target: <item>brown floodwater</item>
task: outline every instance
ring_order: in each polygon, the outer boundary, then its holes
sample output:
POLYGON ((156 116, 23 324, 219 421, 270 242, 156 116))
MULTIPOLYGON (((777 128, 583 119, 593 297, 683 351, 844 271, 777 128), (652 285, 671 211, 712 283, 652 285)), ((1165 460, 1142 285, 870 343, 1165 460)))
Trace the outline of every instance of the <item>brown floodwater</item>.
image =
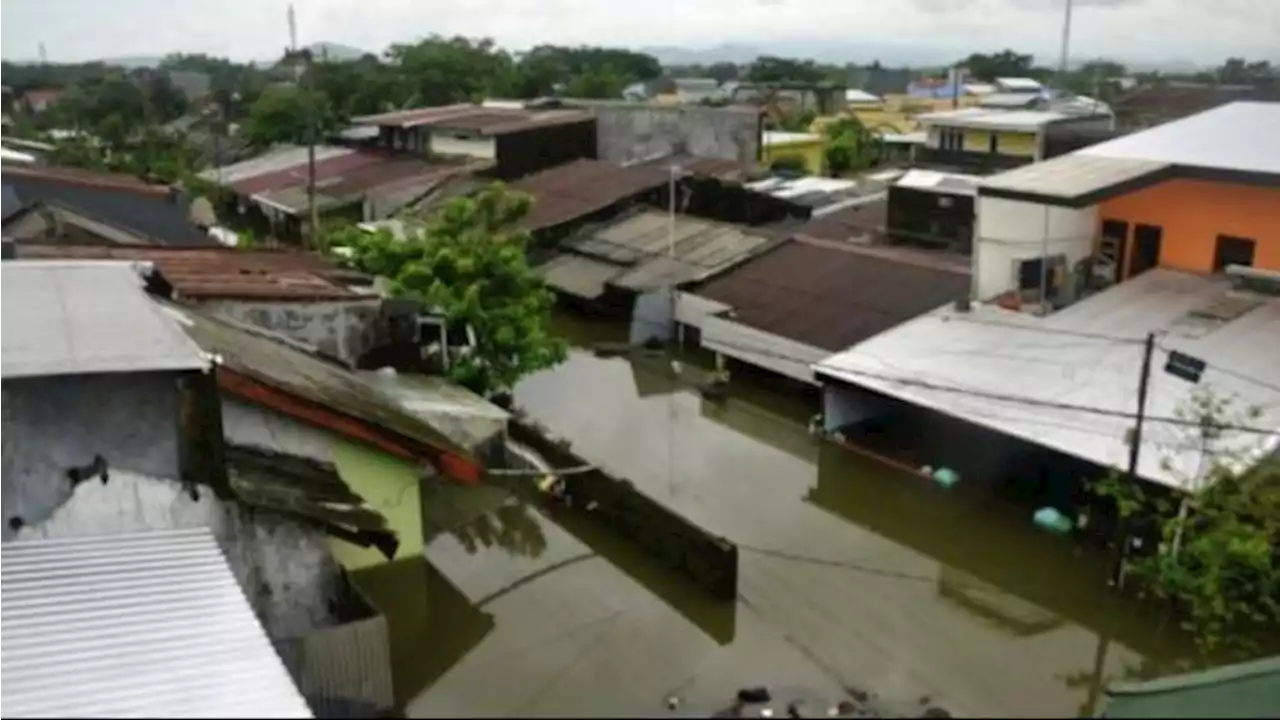
MULTIPOLYGON (((589 518, 549 514, 499 490, 430 485, 424 493, 426 562, 404 561, 359 575, 358 582, 388 611, 398 692, 408 715, 425 717, 651 715, 672 695, 699 709, 721 707, 743 685, 792 687, 833 699, 850 687, 870 692, 889 713, 915 713, 924 698, 961 716, 1074 716, 1093 712, 1100 686, 1111 679, 1143 675, 1187 651, 1182 641, 1145 610, 1107 590, 1105 557, 1033 527, 1029 509, 1008 506, 958 486, 949 490, 809 436, 805 422, 815 409, 812 398, 744 386, 720 404, 689 389, 696 361, 675 374, 664 361, 602 358, 576 348, 565 364, 522 381, 515 402, 591 461, 599 463, 741 547, 739 602, 716 603, 589 518)), ((617 326, 561 319, 559 330, 579 343, 625 338, 617 326)))

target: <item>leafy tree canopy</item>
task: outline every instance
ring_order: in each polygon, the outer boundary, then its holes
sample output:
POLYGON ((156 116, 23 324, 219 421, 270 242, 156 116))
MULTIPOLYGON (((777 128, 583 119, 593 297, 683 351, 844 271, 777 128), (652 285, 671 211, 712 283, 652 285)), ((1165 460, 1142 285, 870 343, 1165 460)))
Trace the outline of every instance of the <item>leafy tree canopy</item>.
POLYGON ((1128 576, 1141 594, 1161 602, 1177 615, 1206 657, 1247 658, 1278 639, 1280 632, 1280 461, 1273 457, 1250 469, 1245 455, 1249 447, 1225 441, 1225 428, 1250 424, 1258 415, 1257 410, 1239 411, 1231 400, 1201 390, 1178 414, 1196 430, 1192 441, 1203 457, 1201 470, 1185 484, 1192 489, 1183 507, 1182 498, 1154 491, 1117 474, 1098 482, 1094 490, 1113 501, 1122 518, 1154 520, 1159 543, 1153 552, 1139 553, 1128 560, 1128 576))
POLYGON ((346 262, 369 274, 390 279, 393 294, 414 299, 445 314, 452 323, 466 323, 476 332, 476 350, 450 366, 450 375, 461 384, 483 394, 509 390, 523 375, 561 363, 566 353, 565 343, 548 332, 554 297, 528 265, 525 255, 530 236, 517 224, 530 208, 531 200, 496 183, 475 196, 451 200, 421 228, 400 241, 387 232, 369 233, 356 227, 329 234, 330 245, 350 248, 346 262))

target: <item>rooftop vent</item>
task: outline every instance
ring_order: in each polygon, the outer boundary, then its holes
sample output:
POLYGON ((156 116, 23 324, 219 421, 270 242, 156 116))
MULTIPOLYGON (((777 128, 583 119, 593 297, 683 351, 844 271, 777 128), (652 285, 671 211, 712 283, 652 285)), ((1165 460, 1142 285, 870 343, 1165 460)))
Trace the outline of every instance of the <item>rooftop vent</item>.
POLYGON ((1280 296, 1280 272, 1240 265, 1230 265, 1224 270, 1236 290, 1245 290, 1261 294, 1280 296))

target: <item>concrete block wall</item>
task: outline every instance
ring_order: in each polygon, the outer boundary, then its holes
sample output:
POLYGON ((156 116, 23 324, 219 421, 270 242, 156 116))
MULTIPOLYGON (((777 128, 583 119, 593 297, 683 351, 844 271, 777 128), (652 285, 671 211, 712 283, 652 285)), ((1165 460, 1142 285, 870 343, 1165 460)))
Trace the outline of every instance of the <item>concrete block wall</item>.
POLYGON ((366 352, 375 346, 379 331, 381 300, 376 298, 331 302, 258 302, 235 300, 215 300, 204 302, 204 307, 238 322, 263 328, 318 349, 322 352, 352 365, 366 352))
POLYGON ((660 106, 621 102, 573 100, 573 104, 592 109, 597 116, 597 155, 599 159, 620 162, 634 161, 670 153, 685 153, 701 157, 729 159, 752 164, 760 158, 761 128, 759 114, 749 109, 693 106, 660 106))

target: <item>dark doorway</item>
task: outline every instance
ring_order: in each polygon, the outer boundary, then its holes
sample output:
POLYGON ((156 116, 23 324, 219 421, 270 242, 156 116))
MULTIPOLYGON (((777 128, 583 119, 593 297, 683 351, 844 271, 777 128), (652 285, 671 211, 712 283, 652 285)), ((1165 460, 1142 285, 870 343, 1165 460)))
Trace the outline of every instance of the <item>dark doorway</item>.
POLYGON ((1214 268, 1215 272, 1222 271, 1227 265, 1234 265, 1253 266, 1256 247, 1256 241, 1248 238, 1224 235, 1218 235, 1216 242, 1214 268))
POLYGON ((1139 224, 1134 227, 1134 249, 1129 266, 1128 277, 1135 277, 1157 266, 1159 262, 1162 239, 1162 227, 1139 224))
POLYGON ((1111 281, 1117 281, 1121 278, 1124 260, 1127 256, 1129 226, 1127 222, 1115 220, 1104 219, 1102 223, 1099 253, 1104 264, 1109 265, 1112 269, 1111 281))

